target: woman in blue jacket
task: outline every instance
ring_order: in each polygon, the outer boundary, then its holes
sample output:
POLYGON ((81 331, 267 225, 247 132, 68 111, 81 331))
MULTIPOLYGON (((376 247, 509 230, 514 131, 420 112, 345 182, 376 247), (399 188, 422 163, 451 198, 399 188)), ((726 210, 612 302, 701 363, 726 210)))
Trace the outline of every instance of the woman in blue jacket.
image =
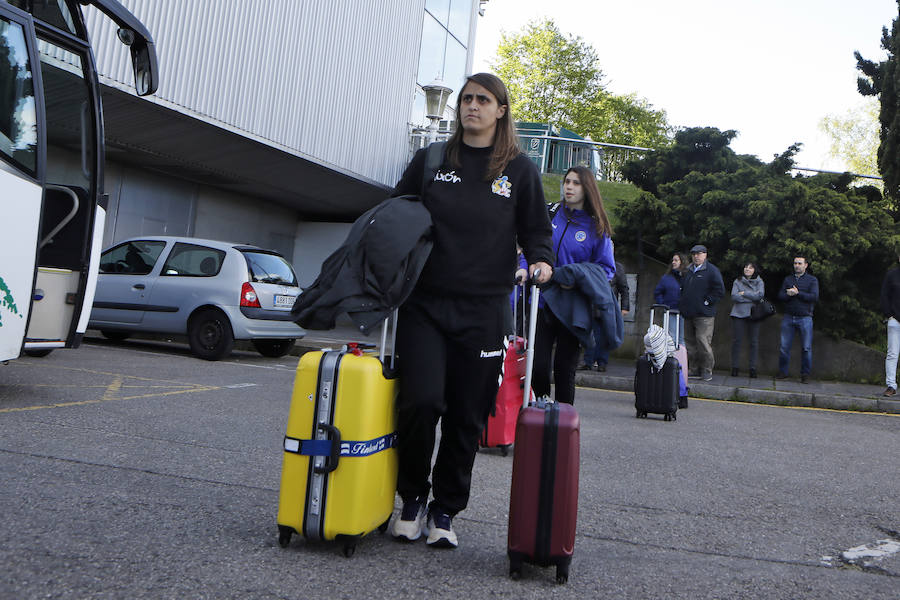
MULTIPOLYGON (((681 294, 681 288, 683 281, 683 276, 688 264, 687 256, 676 252, 671 259, 669 268, 654 289, 654 303, 666 305, 670 309, 678 310, 681 294)), ((682 318, 679 314, 678 324, 670 321, 669 332, 674 338, 676 326, 678 328, 680 345, 684 345, 684 327, 682 318)))
MULTIPOLYGON (((563 181, 562 201, 551 220, 553 235, 554 267, 575 263, 589 262, 600 265, 606 273, 608 280, 613 280, 616 268, 611 237, 613 233, 593 174, 585 167, 578 166, 568 169, 563 181)), ((579 340, 542 302, 538 318, 535 346, 533 390, 537 396, 548 396, 550 392, 550 373, 552 368, 555 385, 555 401, 573 405, 575 388, 574 379, 580 348, 579 340)))

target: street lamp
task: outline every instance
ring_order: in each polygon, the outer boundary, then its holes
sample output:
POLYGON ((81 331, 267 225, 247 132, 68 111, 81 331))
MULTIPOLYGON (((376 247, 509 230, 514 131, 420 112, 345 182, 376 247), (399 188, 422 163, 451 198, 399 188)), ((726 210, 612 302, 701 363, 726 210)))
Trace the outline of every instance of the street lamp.
POLYGON ((437 139, 438 124, 443 115, 447 101, 453 90, 446 86, 442 80, 437 79, 422 87, 426 96, 426 117, 431 121, 428 128, 428 139, 429 143, 433 142, 437 139))

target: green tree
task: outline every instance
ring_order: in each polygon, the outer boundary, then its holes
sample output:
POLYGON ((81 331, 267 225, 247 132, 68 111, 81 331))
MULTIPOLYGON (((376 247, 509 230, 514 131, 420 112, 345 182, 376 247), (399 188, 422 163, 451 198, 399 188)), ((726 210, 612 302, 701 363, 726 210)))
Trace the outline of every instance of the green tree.
POLYGON ((819 123, 820 130, 831 138, 830 156, 841 159, 850 171, 859 174, 878 175, 877 153, 879 144, 879 124, 878 120, 879 104, 874 98, 859 106, 848 110, 842 115, 826 115, 819 123))
POLYGON ((792 256, 803 255, 811 261, 811 272, 820 280, 821 298, 816 310, 816 327, 837 336, 867 343, 875 342, 883 336, 877 293, 885 270, 895 261, 889 249, 899 247, 900 236, 892 235, 892 219, 879 191, 871 187, 852 187, 850 175, 793 176, 789 173, 800 145, 796 144, 767 164, 753 157, 736 155, 727 145, 734 133, 710 128, 693 128, 678 133, 674 145, 626 166, 626 173, 638 173, 643 193, 637 198, 619 202, 617 235, 621 246, 641 240, 660 260, 667 260, 673 251, 683 251, 700 242, 709 247, 711 260, 721 269, 728 283, 749 259, 759 264, 770 297, 774 298, 783 277, 790 271, 792 256))
POLYGON ((886 59, 877 63, 863 58, 858 51, 853 54, 857 60, 857 68, 864 75, 858 78, 858 89, 861 94, 867 96, 878 96, 880 101, 879 123, 880 127, 880 143, 877 154, 878 169, 883 178, 885 195, 892 201, 895 207, 900 203, 900 111, 898 111, 898 92, 900 92, 900 72, 897 68, 897 58, 900 53, 900 17, 894 19, 890 33, 885 26, 882 30, 881 46, 888 54, 886 59))
POLYGON ((519 33, 503 34, 491 68, 507 84, 512 100, 512 114, 516 120, 548 123, 569 129, 583 136, 589 136, 595 141, 655 148, 670 144, 671 131, 665 111, 654 109, 650 103, 634 94, 618 96, 605 91, 597 51, 580 37, 563 34, 551 19, 531 21, 519 33))
POLYGON ((586 111, 585 100, 595 98, 602 90, 602 74, 595 49, 580 37, 563 35, 551 19, 530 21, 520 33, 503 34, 497 49, 496 61, 491 65, 498 76, 506 83, 512 98, 512 112, 517 120, 550 123, 575 130, 582 120, 586 111))

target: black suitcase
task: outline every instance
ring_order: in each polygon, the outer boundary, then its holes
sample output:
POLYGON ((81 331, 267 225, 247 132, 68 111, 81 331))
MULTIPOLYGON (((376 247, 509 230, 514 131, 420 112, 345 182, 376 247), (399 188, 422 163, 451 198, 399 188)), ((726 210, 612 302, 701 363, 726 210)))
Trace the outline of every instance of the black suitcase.
MULTIPOLYGON (((665 421, 676 420, 677 411, 679 407, 680 391, 680 366, 677 360, 672 356, 668 356, 661 370, 656 368, 648 355, 644 353, 637 361, 634 385, 636 418, 646 418, 649 413, 662 414, 665 421)), ((652 305, 650 323, 654 321, 654 308, 665 308, 663 330, 669 332, 668 323, 669 314, 665 305, 652 305)))

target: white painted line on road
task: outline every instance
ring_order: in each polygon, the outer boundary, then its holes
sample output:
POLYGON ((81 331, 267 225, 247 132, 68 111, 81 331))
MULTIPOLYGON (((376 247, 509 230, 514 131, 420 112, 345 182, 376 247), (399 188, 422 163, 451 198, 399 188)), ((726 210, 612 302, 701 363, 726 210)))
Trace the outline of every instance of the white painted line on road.
POLYGON ((821 557, 821 563, 825 566, 838 566, 842 563, 866 567, 870 567, 887 557, 900 552, 900 540, 889 538, 863 545, 854 547, 840 553, 839 557, 829 556, 825 556, 821 557))
POLYGON ((257 386, 259 384, 253 383, 238 383, 240 384, 235 384, 223 386, 221 387, 232 389, 244 388, 257 386))
POLYGON ((272 370, 287 371, 295 372, 295 367, 289 367, 285 365, 261 365, 245 363, 234 361, 221 361, 222 364, 227 364, 231 365, 264 369, 272 370))
POLYGON ((869 544, 855 547, 842 552, 842 558, 848 562, 866 561, 866 559, 880 560, 892 554, 900 552, 900 541, 892 539, 883 539, 869 544))

